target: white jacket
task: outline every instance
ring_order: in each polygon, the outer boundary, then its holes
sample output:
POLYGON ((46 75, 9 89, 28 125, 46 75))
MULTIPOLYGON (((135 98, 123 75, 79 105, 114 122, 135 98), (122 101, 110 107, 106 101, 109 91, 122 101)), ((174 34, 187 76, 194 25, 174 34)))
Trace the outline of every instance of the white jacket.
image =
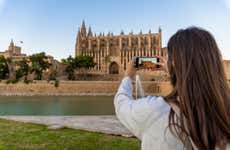
MULTIPOLYGON (((174 136, 172 134, 169 130, 168 125, 168 118, 170 107, 165 101, 163 97, 157 96, 149 96, 135 100, 134 100, 132 91, 133 91, 131 78, 125 77, 122 81, 117 93, 114 98, 114 102, 116 114, 121 123, 134 134, 137 138, 141 140, 141 146, 142 150, 183 150, 183 145, 181 141, 174 136)), ((228 149, 230 148, 228 144, 228 149)))

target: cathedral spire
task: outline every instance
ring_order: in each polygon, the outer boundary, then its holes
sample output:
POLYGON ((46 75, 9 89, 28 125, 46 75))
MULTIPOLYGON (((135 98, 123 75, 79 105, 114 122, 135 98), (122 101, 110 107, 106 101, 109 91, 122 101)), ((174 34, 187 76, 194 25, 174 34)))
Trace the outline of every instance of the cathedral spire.
POLYGON ((124 31, 122 29, 120 35, 124 35, 124 31))
POLYGON ((91 36, 93 36, 92 30, 90 25, 89 27, 88 32, 88 37, 91 36))
POLYGON ((75 50, 75 56, 78 56, 80 53, 80 44, 81 40, 80 42, 81 38, 81 34, 80 29, 79 27, 78 32, 76 37, 75 50))
POLYGON ((132 31, 128 34, 133 35, 133 30, 130 30, 132 31))
POLYGON ((80 32, 80 28, 78 29, 77 38, 76 36, 77 42, 79 40, 81 35, 80 32))
POLYGON ((12 38, 9 46, 8 49, 11 53, 12 52, 14 51, 14 43, 12 38))
POLYGON ((81 34, 84 36, 86 36, 86 30, 85 21, 83 20, 81 28, 81 34))
POLYGON ((142 30, 141 29, 139 34, 142 34, 142 30))
POLYGON ((82 22, 82 27, 81 25, 82 30, 84 28, 86 28, 84 19, 82 22))
POLYGON ((109 37, 111 33, 109 31, 107 35, 109 37))
POLYGON ((159 26, 158 32, 161 33, 162 31, 161 26, 159 26))
POLYGON ((10 45, 10 47, 14 47, 14 43, 12 38, 11 40, 10 45))

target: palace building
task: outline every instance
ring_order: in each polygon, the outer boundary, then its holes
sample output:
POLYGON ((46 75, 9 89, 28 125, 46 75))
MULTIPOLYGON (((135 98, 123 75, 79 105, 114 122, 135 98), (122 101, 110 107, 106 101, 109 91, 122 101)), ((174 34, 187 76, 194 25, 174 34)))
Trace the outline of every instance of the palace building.
POLYGON ((152 56, 159 55, 165 57, 167 52, 166 48, 162 48, 162 31, 160 27, 158 33, 151 33, 150 29, 148 34, 143 34, 141 31, 139 34, 135 34, 132 32, 126 34, 122 31, 119 36, 109 32, 108 34, 100 33, 99 35, 93 34, 91 27, 89 27, 87 32, 84 20, 82 25, 77 34, 75 49, 75 56, 82 55, 88 55, 93 56, 94 60, 97 65, 91 70, 108 74, 118 74, 123 73, 126 68, 127 63, 135 56, 152 56))
POLYGON ((9 45, 8 48, 8 49, 2 52, 0 52, 0 56, 4 56, 6 58, 10 58, 14 61, 18 61, 23 59, 28 57, 26 56, 28 55, 21 53, 21 47, 15 45, 12 39, 9 45))

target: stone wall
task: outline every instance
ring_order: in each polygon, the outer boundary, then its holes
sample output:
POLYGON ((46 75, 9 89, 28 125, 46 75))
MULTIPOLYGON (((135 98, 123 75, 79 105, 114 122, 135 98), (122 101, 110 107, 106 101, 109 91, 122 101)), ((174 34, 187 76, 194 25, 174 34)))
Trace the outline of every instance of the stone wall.
MULTIPOLYGON (((116 92, 119 86, 120 82, 118 81, 60 81, 58 88, 54 86, 54 82, 38 81, 34 81, 33 83, 27 84, 21 82, 14 84, 9 84, 3 83, 6 81, 2 81, 0 84, 0 95, 114 95, 116 92)), ((169 82, 160 82, 146 81, 142 81, 142 83, 145 93, 149 95, 164 95, 162 96, 169 94, 172 88, 169 82)), ((135 95, 135 84, 133 81, 133 92, 135 95)))
MULTIPOLYGON (((121 79, 123 78, 119 75, 112 76, 114 81, 60 81, 59 86, 55 87, 53 81, 48 83, 47 81, 33 81, 33 83, 27 84, 21 82, 14 84, 8 84, 4 83, 7 81, 1 81, 0 84, 0 95, 114 95, 116 92, 120 83, 120 81, 116 81, 121 79)), ((157 78, 154 76, 162 76, 162 72, 155 72, 150 73, 147 71, 142 71, 137 74, 140 74, 143 86, 146 94, 162 95, 166 95, 171 92, 171 87, 169 82, 164 82, 148 81, 157 78)), ((226 61, 225 59, 224 64, 224 66, 228 80, 230 81, 230 60, 226 61)), ((102 76, 98 75, 98 78, 102 78, 102 76)), ((136 84, 134 82, 133 85, 134 85, 136 84)), ((134 87, 133 89, 135 90, 135 86, 134 87)), ((113 79, 108 79, 111 80, 113 79)))
MULTIPOLYGON (((60 81, 59 86, 60 87, 54 87, 54 82, 38 81, 34 81, 33 83, 27 84, 21 82, 14 84, 7 84, 2 81, 0 84, 0 95, 114 95, 116 92, 120 83, 119 81, 65 81, 60 81)), ((145 93, 150 94, 165 95, 170 92, 171 88, 170 84, 167 82, 157 82, 143 81, 142 83, 145 90, 145 93)))

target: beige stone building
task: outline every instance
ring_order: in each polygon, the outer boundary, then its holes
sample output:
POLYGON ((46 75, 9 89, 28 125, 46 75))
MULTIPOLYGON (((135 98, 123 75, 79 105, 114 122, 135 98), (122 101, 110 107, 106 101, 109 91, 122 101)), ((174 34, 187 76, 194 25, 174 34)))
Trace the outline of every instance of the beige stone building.
POLYGON ((11 40, 10 45, 9 44, 8 49, 2 52, 0 52, 0 56, 4 56, 6 58, 10 58, 14 61, 19 61, 23 59, 23 58, 27 58, 28 56, 25 54, 21 53, 21 47, 15 45, 13 41, 14 40, 11 40))
MULTIPOLYGON (((12 39, 8 47, 8 49, 2 52, 0 52, 0 56, 4 56, 7 60, 7 58, 11 59, 12 63, 11 63, 10 68, 11 72, 13 72, 14 75, 15 73, 18 68, 18 67, 15 62, 20 61, 24 59, 28 60, 29 62, 29 56, 21 52, 21 47, 15 45, 12 39)), ((56 76, 62 76, 66 73, 64 72, 65 66, 58 61, 59 60, 54 59, 54 57, 50 55, 47 55, 47 59, 50 64, 52 64, 49 69, 45 70, 43 74, 43 79, 48 79, 49 75, 52 71, 54 71, 56 72, 56 76)), ((33 79, 34 77, 34 75, 28 75, 32 77, 30 78, 33 79)), ((28 64, 31 65, 31 62, 28 64)))
POLYGON ((143 34, 141 31, 138 35, 131 32, 125 35, 123 31, 118 35, 114 35, 113 33, 109 33, 105 35, 104 33, 100 33, 99 35, 93 34, 91 27, 87 30, 84 21, 83 21, 82 25, 77 34, 76 42, 75 47, 75 56, 84 55, 88 55, 93 56, 94 60, 97 65, 91 70, 94 71, 109 74, 122 74, 126 68, 127 63, 135 56, 149 56, 160 55, 165 57, 167 52, 166 48, 162 48, 162 32, 160 27, 158 33, 152 33, 150 29, 149 33, 143 34))

